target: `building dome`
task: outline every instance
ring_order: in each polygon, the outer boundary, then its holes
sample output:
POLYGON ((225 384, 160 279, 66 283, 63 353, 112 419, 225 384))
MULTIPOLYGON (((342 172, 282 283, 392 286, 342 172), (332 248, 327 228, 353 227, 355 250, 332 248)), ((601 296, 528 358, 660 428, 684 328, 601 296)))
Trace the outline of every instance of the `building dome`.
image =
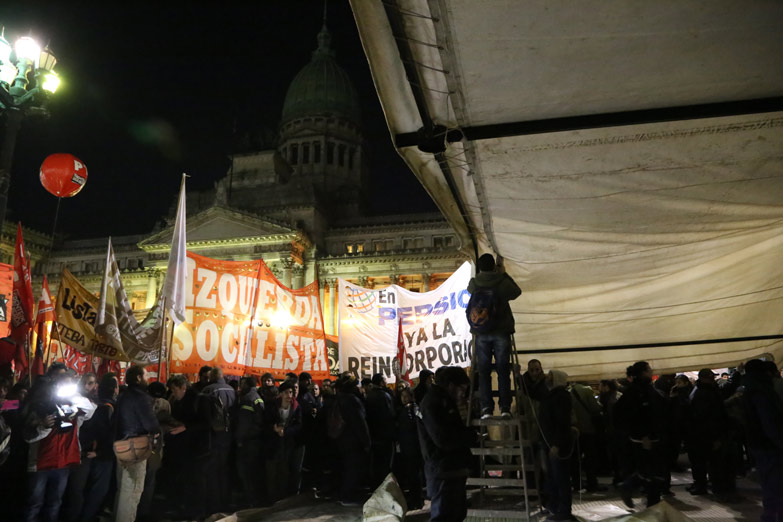
POLYGON ((356 90, 347 74, 336 62, 330 45, 331 37, 325 24, 318 35, 318 48, 313 54, 312 60, 295 77, 288 89, 283 107, 281 124, 300 118, 321 115, 332 115, 344 117, 357 124, 361 122, 356 90))

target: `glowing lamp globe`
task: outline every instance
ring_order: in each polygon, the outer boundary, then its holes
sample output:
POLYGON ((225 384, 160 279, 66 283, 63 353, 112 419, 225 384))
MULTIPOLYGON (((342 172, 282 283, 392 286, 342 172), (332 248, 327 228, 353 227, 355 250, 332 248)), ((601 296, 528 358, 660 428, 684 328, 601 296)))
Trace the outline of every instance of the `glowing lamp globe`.
POLYGON ((74 196, 82 190, 86 183, 88 174, 86 166, 77 158, 71 154, 63 153, 49 155, 41 165, 40 172, 40 180, 44 188, 50 193, 60 198, 74 196))

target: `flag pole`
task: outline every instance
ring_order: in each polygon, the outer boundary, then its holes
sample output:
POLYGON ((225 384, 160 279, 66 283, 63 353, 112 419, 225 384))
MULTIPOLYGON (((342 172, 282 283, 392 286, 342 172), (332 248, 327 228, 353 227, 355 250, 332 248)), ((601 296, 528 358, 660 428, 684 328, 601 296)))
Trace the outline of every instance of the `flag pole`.
POLYGON ((158 366, 158 376, 157 378, 158 382, 161 382, 162 369, 163 361, 163 347, 166 336, 165 333, 165 327, 169 320, 166 313, 166 303, 167 299, 165 295, 162 300, 163 322, 163 331, 160 340, 158 357, 159 361, 158 366))
POLYGON ((59 333, 59 329, 57 328, 56 327, 55 332, 57 334, 58 346, 58 351, 60 356, 64 363, 65 360, 64 355, 62 349, 62 344, 61 339, 59 333))
POLYGON ((52 329, 55 329, 56 322, 52 320, 52 323, 49 329, 49 335, 46 356, 44 364, 45 368, 44 367, 45 372, 50 364, 51 356, 51 347, 53 338, 52 333, 52 329))
MULTIPOLYGON (((167 375, 171 374, 172 350, 174 331, 177 325, 170 319, 171 326, 169 336, 169 341, 167 345, 166 362, 166 367, 167 375)), ((164 333, 165 336, 165 330, 164 333)))

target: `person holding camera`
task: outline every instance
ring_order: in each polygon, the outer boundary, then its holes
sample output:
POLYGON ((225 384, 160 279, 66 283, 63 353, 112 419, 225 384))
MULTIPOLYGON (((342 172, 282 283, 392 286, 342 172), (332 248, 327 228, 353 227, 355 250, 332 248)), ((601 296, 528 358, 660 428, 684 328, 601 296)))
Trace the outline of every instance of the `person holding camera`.
POLYGON ((56 521, 58 516, 71 467, 80 464, 79 429, 84 421, 91 418, 95 410, 95 404, 78 394, 76 385, 68 376, 66 366, 61 363, 52 363, 45 377, 39 377, 36 381, 23 414, 24 426, 24 438, 29 445, 28 460, 28 503, 24 519, 31 522, 39 520, 56 521))
POLYGON ((160 426, 153 410, 153 398, 146 392, 147 384, 144 366, 134 365, 127 370, 125 379, 128 387, 127 391, 119 396, 116 415, 116 433, 114 449, 118 461, 117 472, 117 492, 115 502, 115 521, 120 522, 134 522, 137 509, 144 488, 147 460, 151 454, 153 446, 160 435, 160 426))

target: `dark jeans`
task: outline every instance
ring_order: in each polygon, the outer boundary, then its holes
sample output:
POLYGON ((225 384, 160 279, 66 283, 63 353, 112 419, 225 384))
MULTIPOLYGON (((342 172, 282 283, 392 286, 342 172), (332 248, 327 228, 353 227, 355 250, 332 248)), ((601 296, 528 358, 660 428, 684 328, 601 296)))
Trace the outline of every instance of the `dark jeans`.
POLYGON ((548 497, 546 507, 553 514, 559 517, 566 516, 571 514, 572 501, 571 494, 571 464, 569 459, 563 459, 549 455, 547 456, 548 466, 546 481, 546 485, 548 497))
POLYGON ((511 404, 510 373, 510 349, 511 343, 510 334, 476 334, 476 355, 478 364, 480 401, 482 410, 487 409, 494 409, 494 400, 492 396, 491 381, 492 359, 494 353, 495 363, 498 379, 499 403, 501 410, 510 410, 511 404))
POLYGON ((750 448, 750 451, 755 461, 761 483, 763 510, 761 518, 761 522, 776 522, 783 521, 783 452, 780 450, 767 450, 750 448))
POLYGON ((647 507, 657 504, 660 500, 668 469, 667 465, 666 450, 660 443, 654 443, 651 450, 645 450, 640 443, 632 442, 630 448, 630 456, 632 468, 631 473, 620 486, 622 489, 632 490, 643 484, 647 493, 647 507))
POLYGON ((579 447, 581 455, 575 451, 572 460, 573 465, 572 476, 576 489, 580 489, 580 486, 589 489, 594 489, 598 486, 597 473, 598 461, 597 438, 597 434, 580 434, 579 439, 579 447), (584 472, 586 479, 586 483, 580 485, 581 472, 584 472))
POLYGON ((45 522, 57 522, 59 512, 62 502, 62 497, 66 489, 70 468, 32 472, 28 472, 29 494, 27 511, 24 518, 28 522, 37 522, 41 520, 45 522))
POLYGON ((90 459, 90 469, 84 492, 84 497, 82 511, 79 520, 85 522, 90 522, 96 519, 105 500, 111 484, 116 459, 112 458, 103 460, 95 459, 90 459))
POLYGON ((84 503, 86 485, 89 477, 92 459, 83 458, 80 464, 71 468, 70 471, 65 496, 65 517, 68 522, 80 522, 84 503))
POLYGON ((368 458, 368 452, 364 451, 360 448, 352 448, 340 443, 339 452, 341 477, 340 492, 340 500, 347 502, 355 502, 364 500, 363 488, 365 484, 368 458))
POLYGON ((382 483, 391 470, 394 453, 394 441, 388 441, 380 440, 373 443, 371 448, 372 456, 372 465, 371 488, 375 489, 382 483))
POLYGON ((427 491, 431 501, 431 522, 458 522, 464 520, 467 515, 466 482, 466 477, 441 478, 432 466, 425 464, 425 472, 427 483, 427 491))
POLYGON ((268 503, 266 491, 266 477, 265 462, 262 456, 262 445, 260 441, 254 441, 250 442, 246 442, 236 448, 235 460, 238 477, 243 489, 245 505, 251 508, 261 506, 268 503))
POLYGON ((695 440, 689 445, 688 452, 694 483, 697 487, 707 487, 708 479, 708 473, 713 493, 720 495, 733 491, 733 477, 730 459, 723 450, 724 446, 718 449, 714 449, 712 440, 695 440))

